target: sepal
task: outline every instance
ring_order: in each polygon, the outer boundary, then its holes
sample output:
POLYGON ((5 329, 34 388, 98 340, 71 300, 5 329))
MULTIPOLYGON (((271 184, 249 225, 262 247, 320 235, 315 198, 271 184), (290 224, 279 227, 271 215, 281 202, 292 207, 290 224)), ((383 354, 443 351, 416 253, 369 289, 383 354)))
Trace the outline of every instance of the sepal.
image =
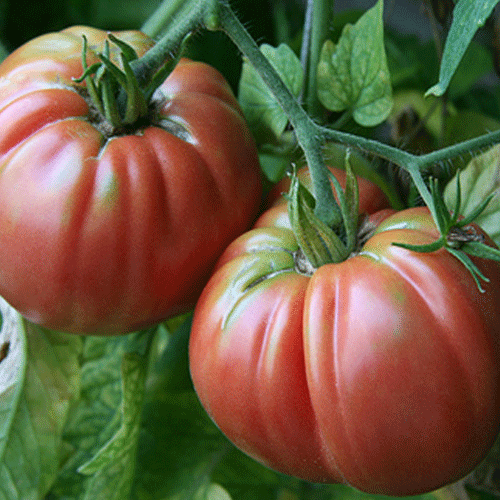
POLYGON ((294 172, 292 175, 291 184, 288 196, 288 206, 289 216, 293 232, 302 251, 313 267, 317 268, 325 264, 342 261, 346 259, 348 255, 348 251, 345 245, 337 234, 314 214, 315 201, 313 195, 302 185, 294 172))

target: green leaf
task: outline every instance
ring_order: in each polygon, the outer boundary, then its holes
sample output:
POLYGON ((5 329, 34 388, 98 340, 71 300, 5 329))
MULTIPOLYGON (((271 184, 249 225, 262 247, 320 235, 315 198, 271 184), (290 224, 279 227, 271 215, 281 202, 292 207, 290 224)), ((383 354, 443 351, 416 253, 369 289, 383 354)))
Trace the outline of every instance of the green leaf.
POLYGON ((129 498, 134 477, 136 454, 139 435, 147 369, 147 359, 135 353, 126 353, 122 361, 122 382, 123 398, 121 410, 121 426, 115 434, 96 454, 93 458, 78 469, 81 474, 94 475, 86 488, 84 500, 120 500, 129 498))
POLYGON ((4 348, 5 356, 0 363, 0 472, 0 500, 41 500, 53 484, 58 472, 61 459, 63 428, 71 406, 79 396, 79 372, 77 360, 81 347, 81 338, 48 331, 24 320, 1 299, 0 306, 4 319, 0 337, 0 343, 4 348))
POLYGON ((158 384, 153 392, 148 393, 143 418, 143 427, 138 448, 137 472, 134 488, 134 496, 141 500, 161 500, 165 499, 190 500, 210 486, 212 471, 232 446, 209 419, 192 390, 188 391, 171 393, 158 384))
MULTIPOLYGON (((491 117, 477 111, 464 109, 456 110, 452 110, 450 105, 450 112, 447 117, 445 123, 446 131, 445 144, 453 144, 473 138, 488 132, 494 131, 500 129, 500 122, 491 117)), ((466 161, 462 160, 461 164, 465 165, 466 161)))
POLYGON ((114 337, 98 337, 88 336, 83 339, 83 350, 81 358, 81 397, 70 415, 63 434, 66 451, 65 461, 56 482, 51 490, 56 499, 80 500, 84 497, 86 490, 92 488, 92 477, 87 477, 78 472, 79 467, 92 459, 117 433, 123 424, 121 406, 123 401, 122 372, 122 361, 127 352, 134 351, 136 343, 136 334, 114 337))
POLYGON ((187 365, 189 332, 192 316, 187 315, 176 331, 172 333, 149 378, 142 420, 142 428, 138 451, 137 470, 132 498, 136 500, 221 500, 255 498, 262 500, 275 500, 278 474, 262 466, 235 448, 223 435, 210 419, 199 402, 191 384, 187 385, 185 378, 187 365))
MULTIPOLYGON (((212 480, 221 485, 226 489, 235 500, 251 500, 255 499, 262 500, 281 500, 282 496, 277 493, 283 486, 287 486, 291 489, 299 485, 307 487, 311 485, 291 477, 280 474, 262 465, 246 455, 236 448, 232 446, 222 459, 212 474, 212 480)), ((331 496, 323 496, 317 498, 334 498, 331 496)), ((295 499, 303 498, 302 494, 301 496, 295 499)))
MULTIPOLYGON (((482 212, 476 218, 474 222, 490 235, 497 245, 500 245, 500 164, 499 160, 500 154, 500 146, 496 146, 472 159, 466 167, 459 172, 461 193, 461 215, 468 217, 479 209, 489 197, 494 195, 482 212)), ((455 206, 457 194, 457 182, 454 177, 447 185, 444 191, 444 199, 447 206, 451 211, 455 206)))
POLYGON ((263 500, 275 500, 280 484, 287 480, 295 484, 297 480, 285 477, 263 466, 234 447, 223 435, 209 418, 200 404, 194 391, 171 392, 158 385, 155 391, 148 394, 143 419, 143 430, 138 450, 138 466, 133 494, 133 498, 139 500, 227 500, 231 498, 238 500, 254 499, 263 500))
MULTIPOLYGON (((458 227, 463 227, 475 221, 482 212, 484 211, 495 195, 495 193, 491 193, 475 210, 459 221, 455 225, 458 227)), ((458 180, 460 176, 456 176, 458 180)))
MULTIPOLYGON (((249 125, 257 137, 267 141, 275 138, 279 138, 287 126, 288 118, 271 92, 258 73, 248 61, 244 60, 241 78, 239 84, 239 101, 249 125)), ((298 97, 303 87, 304 74, 300 61, 291 48, 284 43, 275 48, 264 43, 259 49, 270 62, 293 95, 298 97)))
POLYGON ((391 82, 384 45, 383 28, 383 0, 379 0, 375 6, 369 10, 359 19, 355 25, 346 25, 336 46, 328 39, 323 46, 318 67, 318 96, 323 105, 329 110, 338 112, 346 110, 352 110, 354 120, 360 125, 369 127, 379 124, 389 115, 392 105, 392 95, 391 82))
POLYGON ((451 80, 475 33, 485 22, 498 2, 498 0, 459 0, 456 5, 453 12, 453 21, 446 40, 440 68, 439 82, 426 91, 426 95, 432 94, 436 96, 440 96, 444 94, 449 85, 451 80))

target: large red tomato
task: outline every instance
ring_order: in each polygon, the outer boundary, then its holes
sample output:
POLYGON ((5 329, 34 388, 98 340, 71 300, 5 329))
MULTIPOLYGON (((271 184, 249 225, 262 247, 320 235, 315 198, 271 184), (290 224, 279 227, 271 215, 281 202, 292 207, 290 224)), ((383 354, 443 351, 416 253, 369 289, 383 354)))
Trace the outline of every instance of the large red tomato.
POLYGON ((190 341, 190 365, 193 382, 200 400, 217 425, 243 451, 271 468, 315 482, 345 482, 367 492, 394 495, 408 495, 429 491, 463 477, 486 455, 500 429, 500 264, 474 259, 478 267, 490 280, 482 294, 468 271, 457 259, 444 249, 431 253, 419 253, 395 246, 393 242, 417 245, 433 242, 440 236, 426 207, 400 211, 383 220, 357 253, 343 262, 321 266, 313 272, 301 271, 299 247, 291 230, 281 227, 261 227, 243 234, 228 247, 196 306, 190 341))
MULTIPOLYGON (((75 27, 38 37, 16 50, 0 66, 0 294, 28 319, 54 329, 100 334, 123 333, 149 325, 193 306, 223 248, 251 225, 257 213, 261 194, 260 172, 256 148, 233 93, 221 74, 206 64, 183 59, 153 96, 148 115, 134 126, 115 131, 106 126, 86 97, 85 85, 73 83, 82 73, 82 34, 88 38, 87 65, 97 62, 97 51, 102 51, 107 32, 85 27, 75 27)), ((155 43, 138 31, 114 33, 142 55, 155 43)), ((117 54, 112 49, 111 56, 117 61, 117 54)))

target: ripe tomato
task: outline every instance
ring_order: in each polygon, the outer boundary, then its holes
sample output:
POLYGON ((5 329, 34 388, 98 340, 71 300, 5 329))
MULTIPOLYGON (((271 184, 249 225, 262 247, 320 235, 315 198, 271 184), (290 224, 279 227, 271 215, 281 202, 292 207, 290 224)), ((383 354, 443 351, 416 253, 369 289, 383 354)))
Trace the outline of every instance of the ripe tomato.
MULTIPOLYGON (((259 218, 255 224, 255 227, 260 227, 275 226, 291 228, 290 222, 288 216, 287 203, 286 199, 282 194, 287 192, 290 186, 290 179, 287 176, 274 186, 266 199, 267 209, 259 218)), ((360 214, 370 214, 389 207, 389 202, 386 196, 378 186, 364 178, 358 176, 357 178, 359 193, 359 210, 360 214)), ((297 171, 297 176, 303 185, 311 191, 312 189, 312 183, 310 173, 307 167, 303 167, 297 171)), ((344 170, 333 167, 328 167, 335 176, 344 190, 346 183, 346 174, 344 170)))
MULTIPOLYGON (((0 66, 0 294, 28 319, 48 327, 65 331, 106 334, 123 333, 145 327, 193 306, 223 248, 250 226, 257 214, 261 195, 261 179, 256 147, 232 91, 220 73, 206 64, 183 59, 153 96, 149 114, 138 126, 114 133, 95 120, 96 111, 85 97, 84 84, 77 85, 72 81, 83 73, 81 57, 83 33, 89 41, 88 66, 98 61, 97 51, 102 50, 107 32, 85 27, 75 27, 34 39, 12 53, 0 66)), ((155 43, 138 31, 114 33, 142 55, 155 43)), ((111 56, 117 62, 118 56, 112 49, 111 56)))
POLYGON ((356 254, 342 263, 323 265, 312 273, 301 272, 297 242, 291 230, 281 227, 259 227, 242 235, 229 246, 196 305, 190 341, 190 365, 193 382, 201 402, 220 429, 244 452, 273 469, 314 482, 346 482, 366 492, 394 495, 410 495, 432 490, 463 477, 486 455, 500 428, 500 266, 493 261, 473 260, 490 281, 481 294, 471 275, 457 259, 444 249, 431 253, 418 253, 395 246, 393 242, 417 245, 433 242, 440 236, 427 208, 414 208, 383 216, 373 215, 378 226, 356 254))

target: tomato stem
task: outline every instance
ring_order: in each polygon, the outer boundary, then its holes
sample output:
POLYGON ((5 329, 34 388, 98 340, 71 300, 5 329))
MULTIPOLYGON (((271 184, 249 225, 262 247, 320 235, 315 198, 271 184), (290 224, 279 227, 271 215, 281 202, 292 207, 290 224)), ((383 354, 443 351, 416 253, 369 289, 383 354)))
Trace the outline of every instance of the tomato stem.
POLYGON ((160 40, 142 57, 130 63, 141 89, 154 79, 154 75, 164 67, 166 61, 172 58, 173 54, 177 53, 185 40, 191 34, 204 26, 208 28, 215 23, 218 16, 219 5, 217 0, 164 0, 160 6, 141 28, 144 33, 153 38, 161 34, 160 40))
MULTIPOLYGON (((260 52, 256 43, 241 24, 226 1, 208 0, 164 0, 160 7, 143 27, 144 31, 151 35, 165 33, 161 41, 142 58, 130 64, 141 82, 139 75, 148 73, 139 69, 139 65, 144 65, 156 53, 161 53, 163 58, 166 51, 175 49, 186 34, 200 27, 201 22, 207 29, 221 29, 230 37, 259 73, 289 117, 297 136, 298 141, 304 152, 310 169, 313 183, 313 192, 316 199, 315 212, 321 220, 333 227, 338 227, 341 222, 340 211, 332 195, 320 148, 327 142, 334 142, 350 146, 385 159, 408 171, 422 198, 435 217, 436 212, 431 195, 421 175, 421 171, 432 165, 468 152, 475 151, 500 142, 500 130, 423 155, 415 155, 375 140, 321 126, 314 122, 299 104, 264 56, 260 52)), ((309 52, 315 53, 324 35, 325 26, 321 27, 318 19, 317 34, 317 43, 308 42, 309 52)), ((320 9, 322 3, 325 9, 330 9, 327 2, 318 1, 314 8, 320 9)), ((315 14, 320 17, 319 10, 315 14)), ((313 53, 307 57, 315 57, 313 53)), ((313 85, 309 80, 309 88, 313 85)))
POLYGON ((328 171, 321 153, 321 148, 324 141, 323 135, 319 133, 312 119, 298 103, 272 66, 262 53, 255 42, 226 3, 222 1, 219 12, 220 27, 233 41, 253 65, 273 93, 275 97, 287 114, 296 134, 298 142, 304 152, 311 175, 314 197, 316 202, 314 212, 318 219, 331 228, 341 227, 342 221, 340 210, 334 198, 328 175, 328 171))
POLYGON ((310 18, 310 35, 304 39, 301 53, 304 65, 304 69, 306 74, 305 83, 305 105, 308 112, 311 116, 317 117, 321 117, 324 109, 319 102, 317 91, 317 70, 321 49, 330 32, 333 19, 333 0, 307 0, 307 9, 311 11, 309 16, 306 13, 306 20, 310 18))

